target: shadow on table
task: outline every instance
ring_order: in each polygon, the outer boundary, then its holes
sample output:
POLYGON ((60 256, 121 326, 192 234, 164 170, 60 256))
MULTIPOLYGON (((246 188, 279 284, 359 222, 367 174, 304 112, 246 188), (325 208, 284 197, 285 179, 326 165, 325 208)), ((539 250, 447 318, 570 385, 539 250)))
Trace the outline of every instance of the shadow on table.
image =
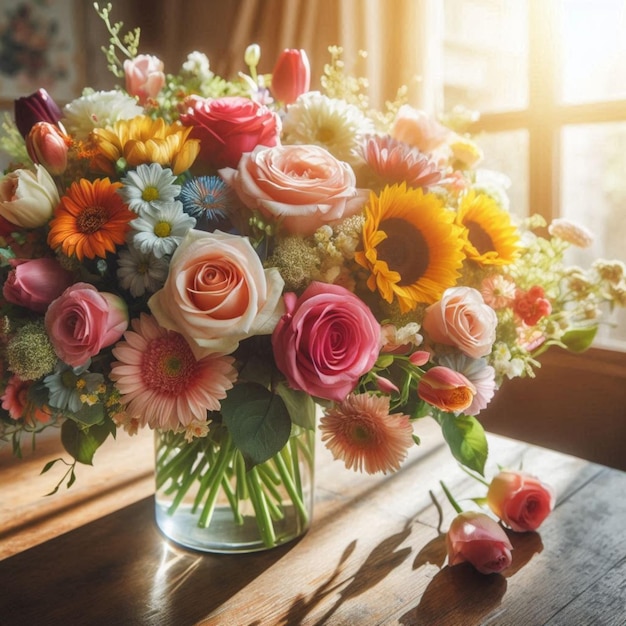
POLYGON ((32 624, 88 624, 92 626, 116 624, 194 624, 213 611, 289 552, 295 543, 259 553, 236 555, 212 555, 180 549, 162 537, 155 524, 153 498, 147 498, 139 502, 31 549, 0 562, 0 622, 5 626, 32 624))

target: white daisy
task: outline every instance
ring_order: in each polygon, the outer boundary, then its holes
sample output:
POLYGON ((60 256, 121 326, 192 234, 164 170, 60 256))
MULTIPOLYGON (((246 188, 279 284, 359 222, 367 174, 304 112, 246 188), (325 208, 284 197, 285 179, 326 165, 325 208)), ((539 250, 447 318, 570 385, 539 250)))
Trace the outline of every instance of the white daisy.
POLYGON ((148 210, 144 211, 141 216, 129 223, 136 232, 133 236, 133 245, 144 253, 152 253, 158 258, 172 254, 189 230, 195 226, 196 220, 183 212, 183 204, 177 200, 172 202, 153 202, 148 210))
POLYGON ((176 177, 170 168, 164 168, 158 163, 140 164, 135 171, 129 171, 126 177, 122 178, 123 187, 117 191, 128 205, 130 209, 141 215, 145 211, 150 211, 150 203, 155 201, 168 202, 173 202, 179 194, 181 189, 180 185, 175 184, 176 177))
POLYGON ((68 133, 78 139, 84 140, 94 128, 103 128, 121 119, 129 119, 144 114, 144 110, 137 104, 136 99, 118 90, 106 91, 94 91, 86 88, 82 96, 65 105, 63 112, 64 116, 62 122, 68 133))
POLYGON ((118 257, 118 265, 117 274, 121 287, 130 291, 132 297, 142 297, 146 292, 153 293, 163 286, 168 274, 168 261, 164 258, 157 258, 151 253, 143 253, 131 245, 126 249, 120 250, 118 257))
POLYGON ((364 136, 375 131, 372 121, 365 117, 359 108, 342 100, 330 98, 318 92, 309 92, 300 96, 296 102, 290 105, 283 121, 283 144, 312 144, 324 147, 338 159, 352 164, 361 159, 356 154, 364 136))

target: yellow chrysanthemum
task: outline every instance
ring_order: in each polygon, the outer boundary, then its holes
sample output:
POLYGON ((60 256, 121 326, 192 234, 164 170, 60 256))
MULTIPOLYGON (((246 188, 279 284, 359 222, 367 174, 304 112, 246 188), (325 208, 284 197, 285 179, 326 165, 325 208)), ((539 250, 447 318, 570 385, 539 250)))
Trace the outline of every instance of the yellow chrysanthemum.
POLYGON ((112 127, 95 129, 92 134, 97 146, 98 153, 92 165, 110 174, 115 174, 115 164, 120 158, 124 159, 129 167, 134 168, 143 163, 157 163, 171 168, 174 174, 178 175, 190 168, 199 153, 200 140, 187 138, 193 127, 184 127, 179 123, 167 124, 162 118, 154 119, 147 116, 138 116, 128 120, 119 120, 112 127))
POLYGON ((454 213, 447 208, 439 197, 431 193, 423 193, 422 189, 408 188, 404 183, 383 188, 379 195, 372 194, 366 210, 366 219, 363 230, 363 249, 355 254, 356 261, 371 272, 367 285, 371 291, 377 290, 388 304, 396 297, 402 313, 414 309, 418 303, 432 303, 438 300, 445 289, 455 285, 463 259, 461 230, 454 222, 454 213))
POLYGON ((466 244, 464 250, 467 257, 483 266, 490 265, 509 265, 518 257, 519 233, 511 221, 509 213, 501 208, 495 200, 487 195, 471 191, 462 198, 457 214, 456 222, 465 229, 466 244))

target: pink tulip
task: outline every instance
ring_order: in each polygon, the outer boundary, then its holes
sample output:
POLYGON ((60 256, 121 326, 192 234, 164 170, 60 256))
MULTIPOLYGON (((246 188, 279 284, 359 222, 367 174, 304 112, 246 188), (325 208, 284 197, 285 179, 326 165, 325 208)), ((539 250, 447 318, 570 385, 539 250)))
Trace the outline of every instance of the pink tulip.
POLYGON ((48 172, 54 176, 62 174, 67 169, 68 157, 67 159, 68 151, 69 137, 57 126, 48 122, 38 122, 33 126, 26 139, 26 145, 29 155, 33 162, 43 165, 48 172))
POLYGON ((519 532, 536 530, 550 513, 554 507, 555 497, 553 489, 535 477, 525 473, 516 471, 501 471, 490 484, 487 496, 487 501, 490 508, 501 520, 515 531, 519 532))
POLYGON ((140 105, 145 105, 150 98, 154 98, 159 94, 165 83, 164 64, 160 59, 151 55, 140 54, 132 60, 128 59, 124 61, 124 66, 126 90, 130 95, 137 97, 140 105))
POLYGON ((309 90, 311 77, 310 66, 306 52, 301 49, 285 49, 279 56, 273 70, 271 82, 271 91, 273 96, 279 101, 285 104, 292 104, 302 94, 309 90))
POLYGON ((442 410, 450 412, 458 412, 462 411, 470 406, 476 393, 476 388, 465 376, 453 370, 443 366, 435 366, 426 372, 418 384, 417 394, 421 399, 442 410))
POLYGON ((66 270, 53 258, 22 259, 20 260, 14 259, 10 261, 13 268, 9 273, 2 289, 3 296, 8 302, 25 307, 39 313, 44 313, 51 302, 61 295, 72 283, 73 274, 66 270))
POLYGON ((505 532, 495 521, 485 514, 473 511, 469 511, 458 514, 451 524, 446 537, 448 560, 449 565, 453 566, 467 561, 481 573, 485 574, 498 573, 510 566, 512 560, 511 555, 512 546, 505 532))

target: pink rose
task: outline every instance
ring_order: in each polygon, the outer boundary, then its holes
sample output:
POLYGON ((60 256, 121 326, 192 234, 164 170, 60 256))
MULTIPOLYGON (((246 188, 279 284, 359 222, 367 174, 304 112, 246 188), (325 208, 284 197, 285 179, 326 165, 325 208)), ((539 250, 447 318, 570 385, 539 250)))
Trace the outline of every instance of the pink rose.
POLYGON ((55 300, 51 303, 45 316, 45 326, 51 342, 58 357, 69 366, 78 367, 84 364, 103 349, 119 340, 128 326, 128 309, 123 299, 111 293, 99 292, 94 286, 87 283, 76 283, 68 288, 55 300))
POLYGON ((229 96, 212 99, 191 96, 184 102, 189 108, 179 117, 182 123, 193 128, 190 137, 201 140, 201 151, 196 163, 212 169, 228 167, 236 168, 243 152, 251 152, 257 145, 274 146, 279 144, 282 125, 279 116, 267 107, 245 97, 229 96))
POLYGON ((512 562, 511 554, 512 546, 505 532, 495 521, 485 514, 473 511, 460 513, 452 522, 446 537, 448 560, 449 565, 453 566, 467 561, 476 568, 479 572, 484 574, 499 573, 508 567, 512 562))
POLYGON ((338 160, 322 147, 310 145, 285 145, 269 149, 261 147, 243 155, 236 170, 223 168, 219 173, 235 190, 245 205, 251 209, 258 209, 265 218, 278 222, 285 231, 294 234, 308 235, 324 224, 334 222, 360 211, 366 198, 355 187, 356 181, 355 174, 348 164, 338 160))
POLYGON ((337 285, 313 282, 298 299, 294 293, 285 293, 286 314, 282 316, 272 336, 273 351, 278 368, 287 378, 289 385, 313 396, 341 402, 355 387, 360 377, 371 369, 378 356, 381 343, 381 328, 368 307, 353 293, 337 285))
POLYGON ((151 55, 140 54, 133 59, 126 59, 123 64, 125 75, 125 79, 126 91, 131 95, 137 97, 140 105, 145 105, 150 98, 155 98, 159 93, 165 84, 164 63, 158 58, 151 55))
POLYGON ((489 354, 496 337, 497 316, 494 310, 485 304, 480 292, 472 288, 463 286, 446 289, 440 301, 429 306, 425 312, 422 327, 428 334, 433 342, 456 346, 461 352, 473 358, 479 358, 489 354))
POLYGON ((391 130, 391 137, 417 148, 424 153, 431 153, 445 145, 448 138, 453 132, 441 124, 425 112, 404 104, 398 111, 391 130))
POLYGON ((172 256, 168 277, 163 287, 149 299, 149 307, 161 326, 178 332, 187 338, 197 359, 211 352, 228 354, 234 351, 241 340, 251 336, 271 333, 283 312, 281 295, 285 283, 276 268, 265 269, 252 245, 246 238, 217 231, 212 233, 191 229, 172 256))
POLYGON ((66 270, 54 258, 39 258, 37 259, 12 259, 10 262, 13 268, 9 273, 2 289, 3 296, 7 301, 17 305, 22 306, 39 313, 44 313, 52 301, 59 297, 72 283, 73 274, 66 270))
POLYGON ((487 501, 490 508, 501 520, 515 531, 519 532, 536 530, 550 513, 554 507, 555 497, 553 489, 535 477, 525 473, 516 471, 501 471, 491 482, 488 490, 487 501))
POLYGON ((471 406, 476 392, 475 386, 463 375, 453 370, 443 366, 435 366, 427 371, 419 381, 417 390, 419 398, 446 412, 460 412, 471 406))

